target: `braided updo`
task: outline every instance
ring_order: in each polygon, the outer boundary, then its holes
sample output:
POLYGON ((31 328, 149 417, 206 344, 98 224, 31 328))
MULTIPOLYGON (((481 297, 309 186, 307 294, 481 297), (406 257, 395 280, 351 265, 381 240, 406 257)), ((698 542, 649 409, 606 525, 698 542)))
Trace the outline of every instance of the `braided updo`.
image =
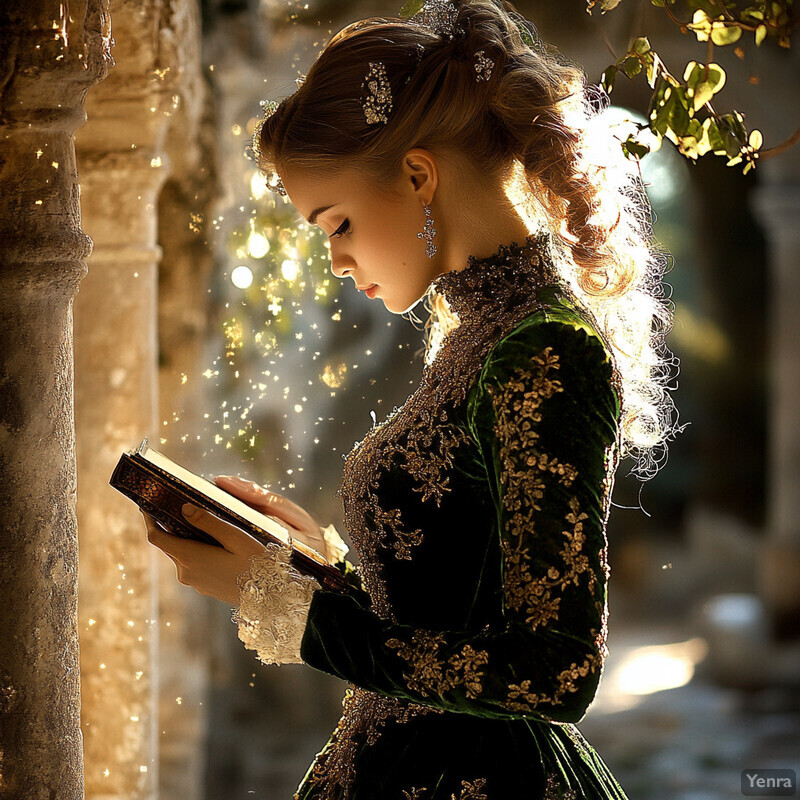
MULTIPOLYGON (((636 461, 635 472, 644 479, 656 472, 673 429, 674 408, 667 387, 673 361, 663 342, 671 320, 660 282, 666 260, 652 242, 649 205, 634 163, 627 161, 610 125, 602 114, 608 100, 597 87, 587 87, 584 72, 539 39, 532 25, 504 0, 461 0, 452 37, 431 32, 430 28, 398 18, 377 17, 356 21, 335 34, 314 63, 298 90, 280 102, 254 133, 254 148, 260 169, 269 175, 289 166, 333 177, 343 164, 364 174, 379 191, 389 191, 400 173, 404 153, 414 147, 426 148, 483 182, 501 181, 532 229, 552 231, 554 263, 580 302, 593 314, 615 356, 623 384, 623 447, 636 461), (387 124, 370 124, 365 120, 362 85, 370 61, 384 64, 394 103, 387 124), (495 63, 488 80, 476 80, 475 55, 480 50, 495 63)), ((429 293, 432 326, 447 329, 458 323, 441 297, 429 293)))

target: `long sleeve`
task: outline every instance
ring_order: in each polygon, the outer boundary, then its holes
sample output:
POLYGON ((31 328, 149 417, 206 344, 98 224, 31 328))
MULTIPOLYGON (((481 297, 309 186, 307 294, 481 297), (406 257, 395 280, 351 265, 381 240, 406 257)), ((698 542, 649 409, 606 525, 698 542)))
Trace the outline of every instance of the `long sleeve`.
MULTIPOLYGON (((557 311, 535 313, 493 347, 467 399, 467 427, 479 451, 495 507, 497 529, 486 533, 500 538, 499 623, 479 630, 432 630, 392 622, 374 614, 362 595, 317 591, 312 599, 300 652, 304 662, 365 689, 443 709, 488 717, 530 717, 563 722, 579 721, 595 694, 605 654, 605 622, 606 614, 605 509, 615 461, 619 401, 612 387, 612 364, 599 338, 572 313, 557 311)), ((456 539, 458 531, 442 532, 456 539)))

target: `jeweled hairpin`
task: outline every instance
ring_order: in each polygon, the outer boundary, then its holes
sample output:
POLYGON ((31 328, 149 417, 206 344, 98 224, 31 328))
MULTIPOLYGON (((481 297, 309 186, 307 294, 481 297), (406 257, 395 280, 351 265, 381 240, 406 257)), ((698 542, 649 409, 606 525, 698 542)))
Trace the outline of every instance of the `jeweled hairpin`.
POLYGON ((490 79, 495 62, 488 58, 483 50, 480 50, 475 53, 475 62, 474 66, 476 71, 476 81, 480 82, 482 80, 488 81, 490 79))
POLYGON ((387 123, 393 106, 391 87, 386 74, 385 65, 381 62, 370 62, 368 72, 362 85, 362 91, 367 93, 362 103, 367 124, 387 123))
MULTIPOLYGON (((279 104, 277 101, 271 100, 263 102, 264 113, 262 119, 256 127, 253 139, 253 148, 257 155, 259 151, 258 141, 261 128, 267 119, 277 111, 279 104)), ((283 197, 287 194, 280 177, 277 172, 271 172, 266 178, 266 185, 269 190, 283 197)))
POLYGON ((409 22, 427 27, 433 32, 449 39, 453 38, 458 11, 456 4, 450 0, 424 0, 422 9, 410 18, 409 22))
POLYGON ((266 181, 267 188, 271 191, 283 197, 287 194, 280 177, 277 172, 271 172, 266 181))

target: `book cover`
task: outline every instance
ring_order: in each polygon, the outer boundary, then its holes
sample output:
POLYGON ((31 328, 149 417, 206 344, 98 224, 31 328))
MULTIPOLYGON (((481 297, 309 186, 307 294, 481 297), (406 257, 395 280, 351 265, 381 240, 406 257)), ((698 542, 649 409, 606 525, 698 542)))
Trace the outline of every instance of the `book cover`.
POLYGON ((182 505, 188 502, 207 510, 238 528, 261 543, 277 542, 292 549, 291 561, 297 569, 316 578, 325 589, 344 590, 348 583, 342 570, 328 563, 320 553, 296 539, 290 539, 288 530, 277 518, 263 514, 203 477, 178 464, 162 453, 149 447, 147 437, 136 450, 122 454, 111 476, 110 485, 132 500, 144 511, 153 517, 171 534, 217 546, 223 546, 207 533, 193 526, 182 514, 182 505))

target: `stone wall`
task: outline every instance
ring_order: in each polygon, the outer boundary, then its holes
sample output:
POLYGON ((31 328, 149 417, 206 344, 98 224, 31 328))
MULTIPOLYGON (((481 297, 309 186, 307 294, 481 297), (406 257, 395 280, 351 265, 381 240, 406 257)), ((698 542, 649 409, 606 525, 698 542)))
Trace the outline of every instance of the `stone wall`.
POLYGON ((75 511, 76 482, 73 407, 72 303, 92 245, 81 228, 73 134, 84 121, 84 98, 88 89, 104 77, 111 63, 108 4, 100 0, 70 4, 45 0, 35 3, 5 3, 0 6, 0 488, 0 517, 4 529, 0 565, 0 717, 0 796, 5 800, 80 800, 84 797, 78 656, 78 542, 75 511))

